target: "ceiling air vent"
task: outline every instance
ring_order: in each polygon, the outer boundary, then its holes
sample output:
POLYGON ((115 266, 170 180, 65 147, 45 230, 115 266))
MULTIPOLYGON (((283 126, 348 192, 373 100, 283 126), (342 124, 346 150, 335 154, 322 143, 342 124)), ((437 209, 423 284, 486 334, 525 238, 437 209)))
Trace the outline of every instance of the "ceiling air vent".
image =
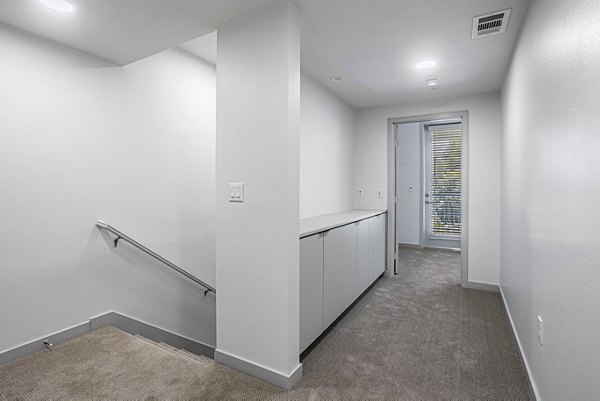
POLYGON ((473 20, 473 26, 472 37, 473 39, 481 37, 488 36, 505 32, 508 21, 511 12, 511 8, 506 10, 492 13, 475 17, 473 20))

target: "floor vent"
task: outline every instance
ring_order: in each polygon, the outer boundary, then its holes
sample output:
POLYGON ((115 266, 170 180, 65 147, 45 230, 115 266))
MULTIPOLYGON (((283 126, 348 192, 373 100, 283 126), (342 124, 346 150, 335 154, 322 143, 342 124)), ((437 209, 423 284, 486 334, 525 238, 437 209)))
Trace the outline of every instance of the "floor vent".
POLYGON ((505 32, 508 21, 511 12, 511 8, 507 10, 496 12, 475 17, 473 20, 472 38, 475 39, 481 37, 488 36, 505 32))

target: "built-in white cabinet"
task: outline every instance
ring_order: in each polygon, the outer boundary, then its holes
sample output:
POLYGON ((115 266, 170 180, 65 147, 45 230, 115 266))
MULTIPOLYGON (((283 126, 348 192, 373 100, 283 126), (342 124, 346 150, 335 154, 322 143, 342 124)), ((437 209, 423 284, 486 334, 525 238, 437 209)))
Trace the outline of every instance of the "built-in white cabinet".
POLYGON ((370 247, 369 238, 369 220, 363 220, 356 223, 357 231, 357 291, 360 296, 368 287, 371 283, 369 280, 369 245, 370 247))
POLYGON ((300 294, 299 303, 300 308, 299 315, 299 336, 300 350, 302 351, 308 347, 324 330, 323 311, 324 304, 323 299, 324 292, 323 273, 323 257, 324 247, 323 234, 316 234, 311 236, 300 239, 300 257, 299 290, 300 294))
POLYGON ((369 284, 373 283, 385 270, 385 216, 382 214, 368 219, 369 241, 369 284))
POLYGON ((356 299, 359 295, 357 285, 357 228, 356 224, 351 224, 340 228, 343 234, 342 243, 343 252, 339 256, 343 262, 343 274, 341 278, 343 283, 342 290, 342 302, 343 310, 347 309, 356 299))
POLYGON ((345 256, 343 258, 345 230, 344 228, 337 228, 324 233, 324 285, 323 289, 324 311, 324 321, 325 327, 329 326, 343 311, 343 286, 344 264, 345 256))
POLYGON ((324 308, 324 322, 326 327, 336 320, 347 307, 351 305, 357 297, 357 280, 356 229, 354 224, 350 224, 327 231, 324 235, 324 286, 323 290, 324 308))
POLYGON ((325 231, 300 238, 300 353, 304 350, 360 296, 385 270, 385 213, 329 229, 325 231))
POLYGON ((387 215, 383 214, 378 216, 379 220, 379 233, 380 237, 378 253, 379 257, 379 275, 383 274, 386 270, 386 253, 387 223, 387 215))

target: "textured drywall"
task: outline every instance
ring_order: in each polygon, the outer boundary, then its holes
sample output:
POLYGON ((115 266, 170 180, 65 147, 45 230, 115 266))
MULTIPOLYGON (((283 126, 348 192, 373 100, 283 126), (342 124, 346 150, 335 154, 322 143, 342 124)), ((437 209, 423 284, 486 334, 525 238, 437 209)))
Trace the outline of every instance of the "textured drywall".
MULTIPOLYGON (((237 358, 236 368, 252 366, 287 377, 299 368, 298 350, 299 294, 299 165, 300 75, 300 34, 297 10, 292 3, 285 3, 224 25, 218 31, 216 184, 217 191, 216 212, 217 310, 217 355, 228 355, 222 361, 228 363, 237 358), (244 182, 244 203, 228 202, 229 190, 228 183, 244 182)), ((257 374, 255 369, 248 369, 249 374, 257 374)))
POLYGON ((212 295, 204 297, 201 289, 123 242, 115 250, 109 237, 99 232, 95 225, 97 218, 107 222, 211 284, 215 285, 214 258, 215 67, 180 50, 170 50, 121 68, 90 56, 5 26, 0 26, 0 51, 3 60, 0 66, 0 140, 0 221, 0 351, 4 350, 85 321, 108 310, 116 310, 165 329, 214 346, 215 342, 215 301, 212 295))
POLYGON ((600 102, 600 45, 600 27, 597 22, 600 12, 600 3, 596 0, 535 0, 530 8, 503 92, 502 177, 502 242, 500 283, 538 392, 542 400, 600 400, 600 340, 600 244, 599 240, 600 212, 597 206, 600 198, 600 169, 598 123, 598 106, 600 102), (536 322, 537 315, 541 315, 544 323, 544 345, 538 345, 536 322))
POLYGON ((348 105, 306 74, 302 74, 301 79, 300 157, 300 218, 305 218, 353 209, 354 205, 354 151, 356 119, 356 112, 348 105))

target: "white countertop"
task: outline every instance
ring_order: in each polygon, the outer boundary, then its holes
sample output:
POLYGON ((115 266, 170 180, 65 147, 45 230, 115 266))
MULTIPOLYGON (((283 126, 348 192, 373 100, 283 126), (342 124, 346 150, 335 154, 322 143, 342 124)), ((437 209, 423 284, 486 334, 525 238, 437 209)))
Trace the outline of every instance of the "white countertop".
POLYGON ((386 210, 355 209, 353 210, 347 211, 324 215, 304 219, 300 219, 299 226, 300 238, 328 230, 378 215, 386 212, 386 210))

